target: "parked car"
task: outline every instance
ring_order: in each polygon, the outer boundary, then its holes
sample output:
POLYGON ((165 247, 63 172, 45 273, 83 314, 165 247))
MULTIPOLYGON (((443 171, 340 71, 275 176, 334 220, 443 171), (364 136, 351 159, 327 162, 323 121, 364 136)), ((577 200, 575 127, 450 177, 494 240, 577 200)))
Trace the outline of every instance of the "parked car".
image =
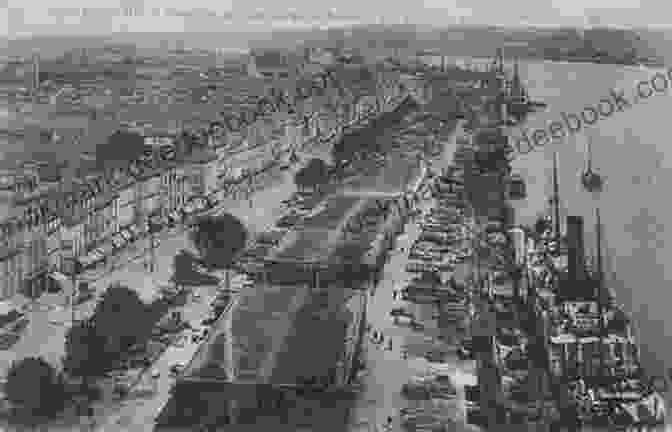
POLYGON ((209 316, 211 317, 206 318, 201 321, 201 324, 205 326, 209 326, 215 323, 217 319, 217 317, 213 316, 209 316))
POLYGON ((295 216, 287 215, 288 216, 284 216, 277 220, 276 225, 278 227, 291 227, 297 224, 300 219, 300 217, 299 216, 295 216))
POLYGON ((428 250, 437 253, 444 253, 453 252, 455 249, 455 247, 449 244, 442 244, 434 242, 426 241, 416 241, 415 247, 419 248, 423 250, 428 250))
POLYGON ((437 266, 432 265, 427 263, 414 261, 406 263, 405 269, 407 272, 412 273, 432 272, 438 270, 437 266))
POLYGON ((462 360, 469 360, 473 359, 473 340, 470 338, 464 338, 460 343, 458 347, 457 352, 458 357, 462 360))
POLYGON ((464 385, 465 397, 465 405, 467 413, 480 411, 480 388, 476 385, 464 385))
POLYGON ((93 298, 95 294, 91 291, 87 290, 88 291, 79 291, 76 297, 75 302, 78 305, 87 301, 93 298))
POLYGON ((445 358, 445 352, 442 351, 438 349, 431 349, 425 353, 425 359, 429 361, 430 362, 442 362, 445 358))
POLYGON ((420 383, 414 382, 410 382, 403 385, 401 391, 404 396, 409 399, 416 400, 430 400, 430 393, 428 388, 424 385, 420 383))
POLYGON ((411 312, 402 307, 395 307, 397 308, 393 308, 390 312, 390 316, 395 317, 400 317, 402 316, 411 317, 415 316, 411 312))
POLYGON ((228 306, 223 304, 218 304, 213 306, 212 307, 212 313, 217 316, 221 315, 226 308, 228 306))
POLYGON ((171 376, 176 376, 180 374, 184 369, 185 368, 185 364, 181 362, 177 362, 170 366, 170 369, 169 369, 171 376))

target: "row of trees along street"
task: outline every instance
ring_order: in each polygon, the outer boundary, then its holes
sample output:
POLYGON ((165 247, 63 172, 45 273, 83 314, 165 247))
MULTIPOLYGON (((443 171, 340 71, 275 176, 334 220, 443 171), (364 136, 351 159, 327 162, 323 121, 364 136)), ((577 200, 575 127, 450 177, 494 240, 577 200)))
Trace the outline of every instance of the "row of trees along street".
MULTIPOLYGON (((91 317, 74 324, 66 334, 65 351, 61 372, 41 358, 28 357, 16 362, 10 368, 5 389, 7 397, 13 408, 13 420, 22 422, 31 421, 39 423, 39 419, 52 417, 64 409, 70 400, 83 396, 90 402, 100 397, 100 390, 94 384, 109 371, 125 368, 138 347, 146 349, 154 328, 175 304, 164 297, 149 304, 143 302, 136 291, 114 282, 107 289, 97 304, 91 317), (73 378, 80 382, 70 386, 73 378)), ((248 236, 246 228, 240 220, 229 214, 199 218, 190 236, 200 256, 194 256, 182 250, 174 257, 174 282, 180 286, 218 283, 218 278, 196 271, 196 265, 200 264, 210 270, 229 267, 236 254, 245 246, 248 236)), ((146 357, 143 366, 149 366, 152 359, 146 357)))
POLYGON ((386 149, 382 146, 386 143, 386 139, 382 131, 388 130, 401 122, 406 115, 417 108, 417 104, 413 99, 409 97, 402 102, 394 111, 384 113, 380 116, 372 120, 368 126, 354 131, 344 136, 335 143, 331 150, 331 155, 336 166, 342 168, 348 165, 354 160, 365 159, 375 154, 380 153, 386 149))
POLYGON ((215 216, 208 216, 200 218, 196 223, 194 229, 189 235, 200 256, 199 261, 210 270, 226 268, 230 266, 237 252, 246 245, 248 234, 246 227, 239 219, 228 213, 215 216))
POLYGON ((8 373, 5 392, 12 407, 12 419, 21 421, 52 417, 63 409, 75 396, 85 395, 89 401, 99 398, 99 392, 94 390, 91 385, 94 379, 103 376, 105 372, 115 369, 134 345, 147 343, 157 316, 163 315, 160 309, 165 308, 161 301, 148 305, 143 303, 136 292, 119 284, 112 284, 106 291, 97 305, 91 317, 75 324, 68 331, 66 335, 62 373, 42 358, 36 357, 24 358, 12 364, 8 373), (69 386, 72 378, 81 378, 81 385, 69 386))
MULTIPOLYGON (((26 419, 35 424, 62 411, 74 397, 84 394, 89 402, 100 397, 100 390, 92 384, 107 372, 116 369, 123 369, 135 348, 146 346, 156 325, 174 304, 162 298, 146 305, 135 290, 114 282, 107 289, 97 304, 91 317, 75 324, 67 331, 61 372, 41 357, 28 357, 13 363, 6 378, 5 393, 16 415, 15 420, 26 419), (74 386, 68 385, 72 378, 80 379, 81 383, 74 386)), ((209 270, 229 268, 236 255, 247 243, 248 233, 243 223, 232 214, 199 218, 189 235, 200 256, 194 256, 183 249, 175 255, 173 281, 179 286, 204 284, 215 280, 196 270, 198 263, 209 270)), ((109 139, 107 145, 99 147, 95 160, 106 162, 105 169, 113 167, 124 168, 128 161, 141 158, 143 148, 140 135, 130 132, 118 131, 109 139)), ((329 166, 320 159, 313 159, 295 177, 297 186, 314 188, 329 182, 329 166)), ((340 143, 349 142, 348 148, 335 148, 336 162, 350 161, 363 150, 379 152, 377 139, 344 140, 340 143), (368 141, 374 148, 363 146, 368 141)), ((206 130, 198 135, 184 133, 181 138, 194 146, 203 141, 206 130)), ((364 81, 372 79, 371 72, 363 67, 360 79, 364 81)), ((328 74, 323 79, 325 87, 329 78, 342 90, 332 75, 328 74)))
POLYGON ((302 168, 295 173, 294 182, 299 190, 310 189, 318 190, 322 186, 329 183, 332 172, 343 177, 343 169, 356 160, 363 160, 382 153, 386 150, 383 146, 385 139, 381 137, 381 131, 386 130, 397 124, 412 110, 416 108, 415 102, 410 98, 405 101, 394 111, 382 115, 376 118, 367 126, 344 136, 335 143, 331 150, 331 156, 335 165, 331 167, 321 159, 313 158, 302 168))

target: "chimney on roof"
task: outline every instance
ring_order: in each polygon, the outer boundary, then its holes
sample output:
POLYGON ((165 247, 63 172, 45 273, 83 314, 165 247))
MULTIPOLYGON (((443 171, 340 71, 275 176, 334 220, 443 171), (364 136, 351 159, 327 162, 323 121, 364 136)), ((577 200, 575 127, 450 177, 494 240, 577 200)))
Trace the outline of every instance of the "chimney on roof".
POLYGON ((156 145, 152 147, 152 160, 154 168, 159 168, 157 167, 161 166, 162 159, 161 157, 160 146, 156 145))
POLYGON ((175 140, 175 145, 176 159, 181 159, 188 155, 190 151, 190 146, 188 142, 189 138, 186 133, 181 133, 175 140))
POLYGON ((568 254, 568 275, 570 283, 577 281, 582 281, 586 279, 585 268, 583 229, 583 218, 579 216, 567 216, 567 232, 568 254))

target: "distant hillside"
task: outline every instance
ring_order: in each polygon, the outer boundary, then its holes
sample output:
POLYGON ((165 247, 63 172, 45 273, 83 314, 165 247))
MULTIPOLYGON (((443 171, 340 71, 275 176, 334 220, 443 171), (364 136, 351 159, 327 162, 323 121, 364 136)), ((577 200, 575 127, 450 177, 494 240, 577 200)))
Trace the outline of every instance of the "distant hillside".
POLYGON ((654 55, 662 59, 663 63, 667 65, 672 65, 672 30, 668 29, 658 29, 654 30, 650 29, 637 29, 639 35, 641 39, 642 44, 646 46, 649 51, 654 55))
POLYGON ((39 36, 28 39, 12 40, 0 49, 1 55, 28 55, 34 50, 46 56, 56 57, 73 48, 93 48, 108 44, 136 44, 140 55, 161 53, 181 47, 210 49, 293 48, 306 45, 327 47, 342 46, 359 49, 366 56, 391 55, 393 48, 397 48, 401 55, 408 56, 419 50, 437 50, 446 55, 485 57, 493 56, 498 48, 503 47, 505 57, 541 57, 544 52, 578 49, 586 44, 586 39, 595 48, 616 56, 634 47, 639 56, 665 58, 672 62, 672 30, 644 29, 631 30, 596 28, 582 32, 572 28, 506 28, 494 26, 452 26, 434 27, 427 25, 363 25, 345 29, 305 29, 254 31, 228 31, 201 33, 119 33, 107 36, 39 36))
POLYGON ((30 38, 8 40, 0 49, 0 54, 6 56, 29 56, 33 52, 39 53, 42 57, 49 58, 56 58, 72 48, 92 48, 102 46, 106 38, 102 36, 35 36, 30 38))
POLYGON ((137 46, 139 54, 148 53, 156 53, 171 50, 182 47, 190 48, 215 49, 235 49, 246 50, 251 46, 294 47, 301 38, 310 37, 311 32, 284 31, 262 32, 229 32, 205 33, 118 33, 107 36, 39 36, 25 39, 9 40, 6 45, 0 48, 0 54, 7 56, 25 56, 35 51, 46 57, 56 57, 73 48, 95 48, 107 44, 127 44, 132 43, 137 46))

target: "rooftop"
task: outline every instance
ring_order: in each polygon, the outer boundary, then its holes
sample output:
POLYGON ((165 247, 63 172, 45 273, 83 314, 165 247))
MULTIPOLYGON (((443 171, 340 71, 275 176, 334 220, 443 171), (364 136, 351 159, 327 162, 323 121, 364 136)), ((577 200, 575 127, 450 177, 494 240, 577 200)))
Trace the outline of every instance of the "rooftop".
POLYGON ((216 105, 185 103, 178 104, 136 104, 125 107, 119 112, 120 121, 142 123, 151 123, 152 127, 163 129, 177 128, 180 122, 187 122, 193 120, 202 120, 204 121, 215 120, 219 118, 219 109, 216 105))
POLYGON ((336 246, 340 244, 343 229, 350 218, 364 208, 368 201, 357 196, 333 196, 326 200, 323 205, 318 207, 317 211, 305 219, 299 230, 293 230, 288 233, 277 247, 271 252, 269 259, 274 261, 313 262, 327 261, 331 257, 336 246))
POLYGON ((308 292, 308 286, 280 286, 259 284, 253 289, 240 294, 240 298, 228 313, 230 318, 220 319, 212 331, 208 341, 201 347, 185 370, 184 378, 202 378, 207 373, 210 378, 241 382, 267 382, 270 371, 275 361, 275 356, 290 333, 296 311, 303 306, 308 292), (220 369, 220 374, 213 375, 213 369, 220 369))
POLYGON ((184 161, 190 163, 206 163, 217 159, 217 154, 212 151, 208 150, 209 149, 196 148, 193 152, 183 157, 184 161))
POLYGON ((313 293, 304 306, 297 312, 293 325, 294 330, 286 340, 283 348, 277 356, 276 363, 270 377, 270 383, 275 384, 298 384, 312 377, 321 378, 329 375, 341 359, 346 346, 346 339, 348 335, 348 329, 355 316, 362 312, 362 296, 366 296, 366 292, 358 292, 342 287, 313 293), (305 354, 309 347, 310 355, 305 354))

